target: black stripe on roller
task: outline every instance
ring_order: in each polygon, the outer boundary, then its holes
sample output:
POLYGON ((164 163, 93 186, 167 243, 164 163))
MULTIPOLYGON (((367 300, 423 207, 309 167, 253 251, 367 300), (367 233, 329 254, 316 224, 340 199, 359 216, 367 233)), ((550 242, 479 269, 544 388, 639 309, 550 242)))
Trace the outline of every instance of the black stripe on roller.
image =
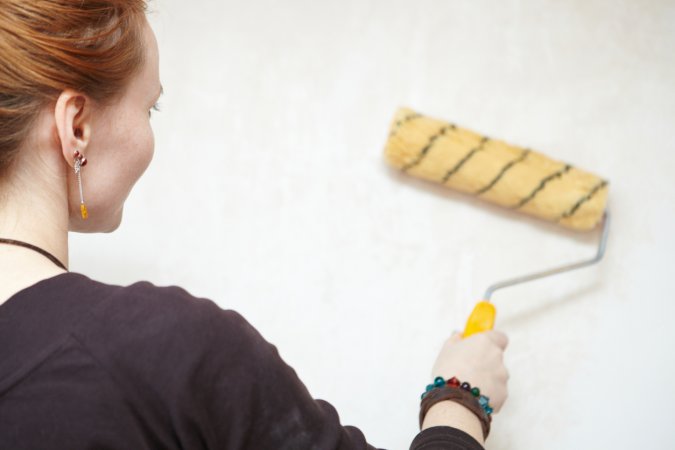
POLYGON ((570 217, 585 203, 591 199, 597 192, 608 184, 606 180, 602 180, 598 184, 591 189, 588 194, 579 199, 572 207, 560 216, 559 220, 570 217))
POLYGON ((540 183, 529 195, 522 199, 519 203, 512 207, 512 209, 518 209, 522 207, 530 201, 542 190, 543 190, 547 183, 553 180, 553 179, 560 178, 569 171, 573 167, 570 165, 565 165, 565 167, 548 176, 543 179, 540 183))
POLYGON ((505 165, 497 176, 487 185, 476 192, 475 195, 480 195, 488 191, 502 178, 504 174, 508 171, 515 165, 523 161, 527 157, 530 152, 530 149, 525 149, 519 157, 511 161, 505 165))
POLYGON ((454 124, 447 124, 442 127, 438 132, 430 137, 428 142, 426 146, 422 149, 417 157, 413 161, 402 167, 402 171, 406 171, 411 168, 419 164, 438 138, 442 136, 449 130, 453 130, 456 128, 454 124))
POLYGON ((441 182, 444 183, 453 175, 458 172, 465 163, 475 154, 485 148, 485 144, 489 141, 489 137, 483 137, 480 142, 479 145, 471 149, 460 161, 455 164, 455 166, 446 173, 441 182))
POLYGON ((417 113, 412 113, 405 116, 401 119, 396 122, 393 127, 388 137, 392 137, 401 127, 401 126, 407 122, 417 118, 421 117, 421 115, 417 113))

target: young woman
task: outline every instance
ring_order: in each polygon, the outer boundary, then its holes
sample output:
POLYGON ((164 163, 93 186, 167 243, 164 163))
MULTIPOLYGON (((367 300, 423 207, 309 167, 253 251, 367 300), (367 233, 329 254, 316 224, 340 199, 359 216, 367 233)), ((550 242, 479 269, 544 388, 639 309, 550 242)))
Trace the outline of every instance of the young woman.
MULTIPOLYGON (((326 401, 312 399, 304 385, 271 345, 236 312, 222 309, 209 299, 196 298, 177 286, 159 287, 145 281, 126 286, 109 285, 68 270, 68 232, 111 232, 120 225, 126 197, 153 157, 154 140, 149 118, 161 91, 156 39, 145 17, 145 0, 0 0, 0 449, 334 449, 371 448, 358 428, 341 425, 336 410, 326 401)), ((496 330, 461 339, 457 334, 446 341, 431 372, 438 377, 423 399, 419 432, 410 448, 481 449, 493 414, 505 401, 508 375, 502 363, 507 337, 496 330)))

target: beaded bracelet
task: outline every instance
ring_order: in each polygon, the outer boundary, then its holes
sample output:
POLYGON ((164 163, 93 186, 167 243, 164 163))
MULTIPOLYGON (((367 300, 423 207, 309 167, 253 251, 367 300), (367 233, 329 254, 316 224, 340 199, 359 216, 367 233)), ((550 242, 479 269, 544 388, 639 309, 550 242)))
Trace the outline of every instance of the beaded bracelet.
POLYGON ((436 377, 433 384, 427 385, 426 390, 421 396, 423 400, 427 393, 433 389, 445 386, 449 386, 463 389, 470 392, 473 396, 478 398, 479 405, 480 405, 488 416, 492 415, 493 409, 489 404, 489 397, 480 394, 480 389, 477 387, 473 387, 467 382, 462 383, 455 377, 445 380, 441 377, 436 377))
POLYGON ((423 393, 420 407, 419 424, 421 429, 424 418, 429 409, 436 403, 446 400, 454 401, 464 406, 475 414, 480 421, 483 432, 483 437, 487 439, 490 429, 493 409, 489 404, 489 398, 480 394, 480 390, 476 387, 472 388, 468 382, 461 383, 455 376, 446 381, 441 377, 437 377, 432 384, 428 385, 425 393, 423 393))

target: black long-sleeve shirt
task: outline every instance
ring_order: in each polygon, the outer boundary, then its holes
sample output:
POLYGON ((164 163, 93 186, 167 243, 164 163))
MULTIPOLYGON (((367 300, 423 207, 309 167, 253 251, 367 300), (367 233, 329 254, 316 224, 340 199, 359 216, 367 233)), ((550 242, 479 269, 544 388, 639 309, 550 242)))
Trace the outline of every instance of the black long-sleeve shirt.
MULTIPOLYGON (((246 320, 234 311, 222 309, 211 300, 194 297, 178 286, 160 287, 143 280, 126 287, 102 283, 72 271, 45 279, 19 292, 0 306, 0 449, 188 449, 372 449, 358 428, 341 425, 336 411, 328 402, 313 399, 295 372, 246 320)), ((449 427, 433 427, 418 434, 410 447, 414 449, 483 449, 469 434, 449 427)))

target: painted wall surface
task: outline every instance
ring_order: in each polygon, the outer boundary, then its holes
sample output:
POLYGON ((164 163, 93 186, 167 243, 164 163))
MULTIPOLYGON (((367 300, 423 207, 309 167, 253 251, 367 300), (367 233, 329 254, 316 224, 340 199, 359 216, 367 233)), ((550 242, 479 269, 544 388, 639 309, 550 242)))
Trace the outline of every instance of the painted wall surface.
POLYGON ((397 173, 384 163, 383 148, 393 112, 402 105, 515 144, 530 147, 609 179, 613 223, 606 258, 598 267, 495 293, 499 327, 511 337, 505 361, 511 372, 510 396, 502 412, 495 417, 487 449, 593 449, 672 448, 675 432, 670 423, 675 396, 673 277, 675 273, 675 7, 674 1, 484 1, 402 0, 283 1, 163 0, 152 3, 151 21, 158 38, 165 95, 153 120, 157 143, 153 162, 128 199, 123 225, 112 235, 72 235, 71 268, 105 282, 128 284, 145 278, 159 285, 175 284, 241 313, 271 342, 305 382, 312 395, 334 404, 344 423, 358 426, 375 446, 404 450, 417 432, 418 400, 443 339, 462 326, 475 301, 491 282, 593 255, 598 234, 579 235, 397 173))

